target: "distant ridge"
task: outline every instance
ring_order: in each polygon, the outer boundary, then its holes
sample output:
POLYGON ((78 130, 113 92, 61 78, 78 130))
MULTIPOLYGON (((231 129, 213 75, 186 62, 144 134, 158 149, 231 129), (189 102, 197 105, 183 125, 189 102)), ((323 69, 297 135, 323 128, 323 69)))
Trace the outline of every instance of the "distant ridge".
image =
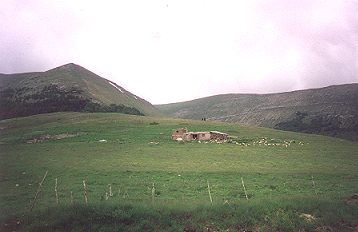
POLYGON ((141 115, 159 115, 160 113, 152 104, 128 91, 122 87, 115 83, 99 76, 92 72, 76 64, 71 63, 43 72, 22 73, 14 74, 0 74, 0 119, 44 113, 63 111, 105 112, 117 112, 141 115))
POLYGON ((350 84, 330 86, 322 88, 314 89, 301 90, 290 92, 270 94, 225 94, 207 97, 185 102, 160 105, 155 105, 163 113, 169 116, 191 119, 200 119, 205 118, 211 120, 218 120, 230 122, 239 122, 244 124, 274 128, 284 130, 321 134, 340 137, 349 139, 358 140, 358 83, 350 84))

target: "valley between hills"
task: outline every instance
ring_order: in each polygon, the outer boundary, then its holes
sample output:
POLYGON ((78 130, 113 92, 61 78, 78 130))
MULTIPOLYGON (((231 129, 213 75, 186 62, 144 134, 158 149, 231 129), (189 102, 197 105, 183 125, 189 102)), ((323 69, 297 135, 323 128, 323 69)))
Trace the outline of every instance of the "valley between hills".
POLYGON ((283 130, 328 135, 358 141, 358 84, 356 83, 282 93, 268 94, 225 94, 196 99, 191 101, 168 104, 155 105, 126 90, 118 84, 101 77, 90 71, 78 65, 71 63, 43 72, 12 74, 0 74, 0 119, 45 113, 70 111, 83 112, 116 112, 129 114, 155 116, 163 115, 172 117, 198 120, 203 119, 236 122, 249 125, 273 128, 283 130))

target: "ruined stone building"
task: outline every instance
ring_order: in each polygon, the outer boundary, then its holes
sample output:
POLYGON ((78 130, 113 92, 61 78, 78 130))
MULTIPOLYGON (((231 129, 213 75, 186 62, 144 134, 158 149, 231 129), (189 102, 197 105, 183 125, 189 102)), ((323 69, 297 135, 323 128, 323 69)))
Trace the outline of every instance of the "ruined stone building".
POLYGON ((213 131, 193 132, 188 132, 188 129, 186 128, 180 128, 173 130, 172 137, 173 140, 183 140, 187 141, 198 140, 224 140, 228 138, 228 134, 217 131, 213 131))

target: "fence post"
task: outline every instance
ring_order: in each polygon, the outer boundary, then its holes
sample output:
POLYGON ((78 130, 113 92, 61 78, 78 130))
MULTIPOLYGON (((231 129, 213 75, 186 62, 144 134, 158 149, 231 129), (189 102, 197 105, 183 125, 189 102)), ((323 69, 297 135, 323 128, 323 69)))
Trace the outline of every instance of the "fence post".
POLYGON ((48 169, 45 173, 45 174, 42 180, 39 184, 39 186, 35 195, 34 199, 30 208, 30 212, 32 211, 33 207, 34 207, 39 193, 40 193, 42 186, 43 183, 48 173, 48 169))
POLYGON ((85 180, 83 180, 83 184, 84 196, 85 202, 87 206, 88 201, 87 194, 87 189, 86 185, 85 180))
POLYGON ((213 203, 213 202, 210 189, 209 181, 207 180, 208 191, 211 204, 213 203))
POLYGON ((113 197, 112 187, 110 183, 109 185, 109 196, 112 197, 113 197))
POLYGON ((155 186, 153 182, 152 184, 151 194, 152 196, 152 202, 154 205, 155 191, 155 186))
POLYGON ((312 174, 311 176, 312 182, 315 193, 316 197, 318 195, 316 189, 314 179, 312 174))
POLYGON ((59 179, 55 178, 55 191, 56 201, 56 205, 58 205, 59 201, 58 197, 58 193, 57 188, 58 180, 59 179))
POLYGON ((246 190, 244 183, 244 181, 242 177, 241 178, 242 184, 244 191, 246 199, 247 201, 248 199, 248 198, 246 190))

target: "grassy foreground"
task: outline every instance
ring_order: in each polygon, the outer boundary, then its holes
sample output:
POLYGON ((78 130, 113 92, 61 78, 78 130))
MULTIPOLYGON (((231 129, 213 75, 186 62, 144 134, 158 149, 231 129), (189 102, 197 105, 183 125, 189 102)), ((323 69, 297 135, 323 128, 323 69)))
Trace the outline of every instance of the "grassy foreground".
POLYGON ((354 231, 358 229, 358 207, 355 195, 358 191, 358 143, 327 137, 272 130, 264 128, 246 127, 236 124, 156 118, 116 114, 57 113, 0 121, 0 213, 1 231, 23 230, 42 231, 200 231, 338 231, 354 231), (218 130, 228 133, 234 137, 230 143, 200 143, 194 142, 180 143, 170 140, 171 130, 179 127, 188 127, 191 131, 218 130), (47 170, 47 175, 31 213, 30 209, 40 182, 47 170), (86 184, 88 204, 84 202, 83 180, 86 184), (241 181, 245 184, 246 195, 241 181), (55 178, 57 185, 55 192, 55 178))

